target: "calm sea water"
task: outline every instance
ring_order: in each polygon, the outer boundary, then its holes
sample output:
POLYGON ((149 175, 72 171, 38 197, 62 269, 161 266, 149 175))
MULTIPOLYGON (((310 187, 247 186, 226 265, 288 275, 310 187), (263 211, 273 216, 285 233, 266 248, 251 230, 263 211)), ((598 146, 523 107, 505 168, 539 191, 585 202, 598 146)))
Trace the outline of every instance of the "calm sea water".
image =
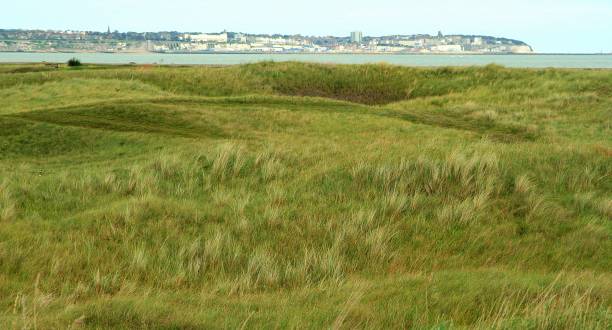
POLYGON ((612 55, 373 55, 329 54, 123 54, 101 53, 0 53, 0 62, 64 62, 75 56, 85 63, 108 64, 126 64, 131 62, 142 64, 209 65, 224 65, 248 63, 263 61, 296 61, 326 63, 356 64, 385 62, 392 64, 408 66, 460 66, 485 65, 493 63, 509 67, 540 68, 550 67, 567 68, 612 68, 612 55))

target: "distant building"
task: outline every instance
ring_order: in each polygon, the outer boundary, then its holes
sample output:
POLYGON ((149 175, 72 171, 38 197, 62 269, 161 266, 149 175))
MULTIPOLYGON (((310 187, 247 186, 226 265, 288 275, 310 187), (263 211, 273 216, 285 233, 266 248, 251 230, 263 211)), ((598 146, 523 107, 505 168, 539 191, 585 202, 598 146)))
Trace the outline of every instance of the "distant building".
POLYGON ((248 36, 242 33, 236 33, 234 36, 234 41, 240 43, 248 43, 248 36))
POLYGON ((354 31, 356 32, 351 32, 351 41, 352 43, 361 44, 363 40, 363 36, 362 32, 358 31, 354 31))
POLYGON ((398 44, 404 46, 411 47, 415 47, 416 44, 417 46, 417 41, 415 40, 402 40, 398 41, 398 44))
POLYGON ((189 35, 189 39, 196 42, 202 42, 223 43, 227 43, 228 41, 228 34, 225 32, 218 34, 193 34, 189 35))

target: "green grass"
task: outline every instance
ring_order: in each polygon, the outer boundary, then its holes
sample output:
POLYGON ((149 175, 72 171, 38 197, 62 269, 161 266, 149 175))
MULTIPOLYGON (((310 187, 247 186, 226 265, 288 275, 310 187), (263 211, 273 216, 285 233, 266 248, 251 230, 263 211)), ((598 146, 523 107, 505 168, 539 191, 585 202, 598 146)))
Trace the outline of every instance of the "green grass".
POLYGON ((509 69, 501 67, 417 69, 383 65, 325 65, 294 63, 261 63, 226 67, 83 66, 78 69, 37 65, 2 65, 0 73, 0 328, 355 328, 604 329, 612 326, 612 131, 612 72, 605 70, 509 69))

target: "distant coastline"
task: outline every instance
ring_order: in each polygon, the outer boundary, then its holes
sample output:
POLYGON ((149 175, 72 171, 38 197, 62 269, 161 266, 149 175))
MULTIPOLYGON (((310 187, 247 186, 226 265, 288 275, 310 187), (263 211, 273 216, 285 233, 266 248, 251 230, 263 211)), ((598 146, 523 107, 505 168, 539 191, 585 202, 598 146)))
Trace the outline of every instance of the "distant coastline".
POLYGON ((109 26, 106 32, 63 30, 38 30, 0 29, 0 51, 13 51, 68 52, 72 51, 87 52, 146 52, 179 54, 226 53, 249 54, 297 54, 301 53, 348 54, 485 54, 533 53, 534 49, 525 42, 510 38, 481 35, 444 34, 440 31, 435 35, 426 34, 369 36, 360 31, 354 31, 346 36, 315 36, 271 34, 254 34, 226 31, 213 33, 168 31, 156 32, 127 32, 111 31, 109 26))

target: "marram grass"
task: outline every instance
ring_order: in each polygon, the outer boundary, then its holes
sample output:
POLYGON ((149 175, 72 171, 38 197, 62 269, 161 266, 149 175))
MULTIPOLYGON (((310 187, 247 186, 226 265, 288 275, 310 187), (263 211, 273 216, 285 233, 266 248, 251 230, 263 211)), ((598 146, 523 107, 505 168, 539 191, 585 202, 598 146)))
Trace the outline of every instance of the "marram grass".
POLYGON ((501 67, 417 69, 383 65, 325 65, 294 63, 264 63, 225 67, 86 66, 78 70, 31 65, 0 65, 0 328, 30 329, 81 328, 351 328, 605 329, 612 326, 612 158, 612 72, 604 70, 510 69, 501 67))

